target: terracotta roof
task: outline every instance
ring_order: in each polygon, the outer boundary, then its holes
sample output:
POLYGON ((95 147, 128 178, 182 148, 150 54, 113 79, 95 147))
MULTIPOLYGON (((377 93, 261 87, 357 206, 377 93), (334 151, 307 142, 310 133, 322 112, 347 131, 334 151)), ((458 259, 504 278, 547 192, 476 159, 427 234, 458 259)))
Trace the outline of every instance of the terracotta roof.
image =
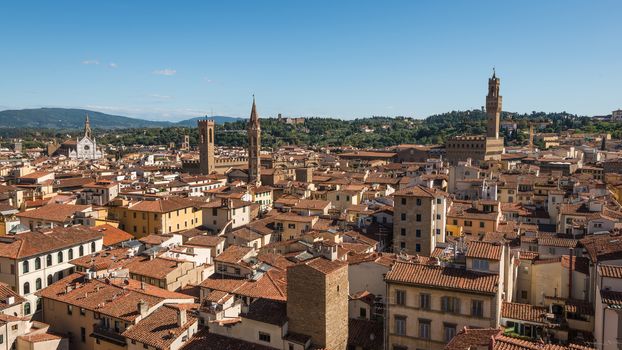
POLYGON ((198 207, 204 203, 193 200, 185 198, 175 197, 170 197, 165 199, 153 200, 149 200, 141 201, 128 208, 129 210, 161 213, 166 213, 182 209, 193 207, 198 207))
POLYGON ((90 205, 54 204, 48 204, 38 208, 16 214, 17 217, 48 221, 59 222, 63 223, 66 222, 71 221, 76 212, 81 212, 91 208, 90 205))
POLYGON ((607 305, 609 307, 618 309, 622 309, 622 292, 612 291, 607 291, 603 290, 599 293, 601 293, 601 297, 602 303, 607 305))
POLYGON ((192 237, 186 242, 186 245, 194 246, 209 247, 214 247, 221 243, 225 241, 225 238, 220 236, 203 235, 200 235, 192 237))
POLYGON ((233 338, 223 336, 213 333, 209 333, 205 327, 204 329, 195 334, 195 336, 180 350, 274 350, 274 348, 233 338))
POLYGON ((445 195, 446 193, 434 188, 430 188, 419 185, 416 186, 402 189, 401 189, 393 193, 394 196, 405 196, 422 197, 433 198, 441 195, 445 195))
POLYGON ((260 298, 254 301, 250 304, 246 313, 241 313, 240 317, 254 320, 259 322, 282 326, 286 323, 287 319, 286 303, 284 302, 260 298))
POLYGON ((348 322, 348 346, 355 348, 368 349, 383 349, 383 327, 381 322, 371 321, 370 320, 354 319, 350 318, 348 322))
POLYGON ((588 236, 580 240, 580 244, 585 248, 592 262, 598 262, 602 261, 622 259, 622 236, 609 234, 605 234, 601 235, 594 235, 588 236))
POLYGON ((85 226, 77 225, 69 227, 57 227, 44 232, 38 231, 22 233, 14 236, 6 236, 6 239, 0 240, 0 256, 15 259, 20 259, 28 257, 74 246, 94 241, 102 237, 101 233, 96 232, 85 226))
POLYGON ((610 265, 600 265, 599 267, 599 271, 602 277, 621 279, 622 279, 622 266, 610 265))
POLYGON ((474 292, 494 294, 498 289, 499 276, 494 274, 489 274, 451 267, 445 267, 402 262, 396 262, 391 270, 386 274, 385 280, 390 283, 399 283, 419 285, 430 288, 438 288, 459 290, 467 292, 474 292))
POLYGON ((22 335, 18 337, 20 339, 30 343, 35 343, 49 341, 59 340, 63 338, 63 336, 51 333, 29 333, 31 334, 22 335))
POLYGON ((231 245, 224 250, 221 254, 214 258, 214 261, 219 262, 234 264, 239 263, 246 256, 255 249, 251 247, 240 246, 236 245, 231 245))
POLYGON ((198 306, 194 304, 187 305, 181 304, 179 305, 163 305, 143 319, 123 332, 122 335, 127 338, 160 349, 169 349, 171 344, 193 324, 197 322, 197 317, 187 309, 198 306), (178 312, 186 312, 186 321, 184 325, 178 326, 177 319, 178 312))
POLYGON ((561 256, 561 263, 564 268, 573 270, 584 274, 589 275, 589 259, 585 257, 580 257, 565 255, 561 256))
POLYGON ((111 246, 119 244, 126 241, 132 240, 134 237, 129 233, 118 228, 108 224, 104 224, 99 226, 93 227, 91 229, 103 235, 103 246, 111 246))
POLYGON ((546 323, 546 314, 548 311, 547 307, 536 306, 528 304, 517 303, 503 302, 502 309, 502 313, 501 317, 510 319, 527 321, 537 323, 546 323))
POLYGON ((470 329, 465 327, 445 346, 445 350, 467 350, 475 348, 488 348, 491 338, 501 333, 501 329, 492 328, 486 329, 470 329))
POLYGON ((26 301, 26 299, 21 296, 10 288, 7 284, 0 282, 0 311, 26 301), (9 296, 14 298, 14 302, 8 305, 8 300, 9 296))
POLYGON ((492 260, 500 260, 503 252, 503 246, 498 244, 485 242, 475 241, 471 241, 468 245, 466 256, 468 258, 472 258, 492 260))

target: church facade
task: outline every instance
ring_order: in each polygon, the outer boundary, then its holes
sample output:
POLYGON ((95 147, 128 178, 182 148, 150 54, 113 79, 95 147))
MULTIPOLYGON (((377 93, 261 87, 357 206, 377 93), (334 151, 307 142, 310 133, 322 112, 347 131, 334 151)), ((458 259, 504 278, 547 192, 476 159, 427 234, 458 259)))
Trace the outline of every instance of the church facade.
POLYGON ((68 158, 78 160, 96 160, 100 159, 104 156, 102 151, 98 148, 96 140, 91 131, 89 116, 87 114, 85 121, 84 134, 82 137, 75 140, 68 140, 61 144, 56 153, 60 153, 66 155, 68 158))

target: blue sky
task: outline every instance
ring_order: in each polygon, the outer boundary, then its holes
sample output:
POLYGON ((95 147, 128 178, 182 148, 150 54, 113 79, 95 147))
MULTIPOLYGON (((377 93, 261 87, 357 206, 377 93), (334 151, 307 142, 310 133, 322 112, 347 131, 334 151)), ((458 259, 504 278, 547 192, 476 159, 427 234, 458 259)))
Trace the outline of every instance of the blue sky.
POLYGON ((206 114, 248 116, 254 92, 261 116, 331 116, 349 118, 377 115, 425 117, 433 113, 482 107, 488 78, 494 65, 500 77, 505 110, 518 112, 543 111, 565 111, 588 115, 605 114, 622 106, 622 26, 619 19, 622 1, 561 0, 557 1, 335 1, 258 1, 24 1, 0 2, 0 109, 40 107, 76 107, 155 120, 177 120, 206 114))

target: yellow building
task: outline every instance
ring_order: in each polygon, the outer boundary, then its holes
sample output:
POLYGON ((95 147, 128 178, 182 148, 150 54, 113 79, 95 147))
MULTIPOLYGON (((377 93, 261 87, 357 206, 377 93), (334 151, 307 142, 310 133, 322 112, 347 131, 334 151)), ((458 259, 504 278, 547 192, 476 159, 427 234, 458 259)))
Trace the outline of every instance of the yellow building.
POLYGON ((475 202, 465 201, 454 201, 451 206, 447 215, 447 233, 452 236, 459 236, 463 234, 483 234, 489 232, 495 232, 502 218, 501 210, 499 201, 487 200, 480 200, 475 202))
POLYGON ((119 221, 119 228, 133 234, 137 239, 152 234, 165 234, 200 226, 202 225, 202 213, 200 205, 204 203, 185 198, 173 197, 156 200, 148 200, 136 202, 128 202, 119 200, 113 201, 112 205, 109 209, 109 218, 115 220, 119 221))

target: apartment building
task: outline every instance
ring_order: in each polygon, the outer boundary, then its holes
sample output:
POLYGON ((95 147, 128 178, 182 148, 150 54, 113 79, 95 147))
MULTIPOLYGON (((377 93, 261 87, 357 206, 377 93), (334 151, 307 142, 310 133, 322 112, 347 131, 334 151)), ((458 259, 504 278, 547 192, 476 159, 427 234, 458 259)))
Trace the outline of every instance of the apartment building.
POLYGON ((447 199, 446 193, 437 189, 420 186, 416 186, 395 191, 394 196, 393 242, 393 251, 428 256, 432 253, 437 243, 445 242, 447 199))

